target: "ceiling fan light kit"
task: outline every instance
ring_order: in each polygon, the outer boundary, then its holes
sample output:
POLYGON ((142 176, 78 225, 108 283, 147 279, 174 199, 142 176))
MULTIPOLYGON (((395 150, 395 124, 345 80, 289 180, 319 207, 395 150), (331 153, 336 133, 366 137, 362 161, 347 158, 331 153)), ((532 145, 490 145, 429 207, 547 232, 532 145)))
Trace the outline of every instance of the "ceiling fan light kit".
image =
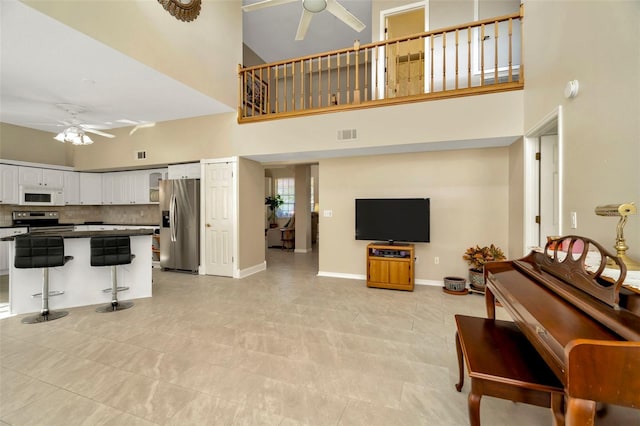
POLYGON ((60 142, 64 143, 69 142, 75 145, 88 145, 93 144, 93 140, 87 135, 85 133, 81 127, 73 126, 66 129, 55 136, 54 139, 60 142))
POLYGON ((308 11, 313 13, 317 13, 322 11, 326 9, 327 5, 327 1, 325 0, 303 0, 302 3, 304 9, 308 11))

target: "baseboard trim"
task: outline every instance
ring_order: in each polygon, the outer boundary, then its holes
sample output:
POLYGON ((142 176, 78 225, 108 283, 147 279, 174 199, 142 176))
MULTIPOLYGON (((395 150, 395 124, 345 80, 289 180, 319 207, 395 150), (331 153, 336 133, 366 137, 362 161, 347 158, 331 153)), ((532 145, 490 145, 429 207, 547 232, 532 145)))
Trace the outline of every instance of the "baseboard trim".
MULTIPOLYGON (((337 278, 349 279, 360 280, 366 280, 366 276, 367 275, 338 273, 325 271, 319 271, 317 275, 318 276, 337 278)), ((443 287, 444 285, 443 281, 434 280, 416 279, 415 282, 416 285, 421 285, 443 287)))
POLYGON ((266 260, 261 263, 241 270, 238 270, 238 275, 234 278, 244 278, 249 276, 260 272, 266 270, 267 266, 266 260))

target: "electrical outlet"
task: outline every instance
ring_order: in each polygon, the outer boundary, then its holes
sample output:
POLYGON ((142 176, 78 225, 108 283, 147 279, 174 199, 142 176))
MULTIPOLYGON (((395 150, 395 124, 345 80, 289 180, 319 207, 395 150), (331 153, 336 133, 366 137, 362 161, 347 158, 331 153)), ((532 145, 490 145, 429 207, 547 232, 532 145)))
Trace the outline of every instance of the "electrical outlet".
POLYGON ((324 210, 323 213, 323 217, 332 217, 333 215, 333 214, 332 210, 324 210))
POLYGON ((435 256, 437 257, 434 257, 434 264, 439 264, 439 257, 435 256))
POLYGON ((575 212, 570 212, 571 222, 571 229, 577 229, 577 213, 575 212))

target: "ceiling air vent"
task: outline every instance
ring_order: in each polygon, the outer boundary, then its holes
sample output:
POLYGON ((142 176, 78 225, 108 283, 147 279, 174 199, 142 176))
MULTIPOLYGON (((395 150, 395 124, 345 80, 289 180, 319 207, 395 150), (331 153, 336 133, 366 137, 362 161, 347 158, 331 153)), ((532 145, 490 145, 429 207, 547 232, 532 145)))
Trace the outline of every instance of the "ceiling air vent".
POLYGON ((356 129, 344 129, 342 130, 338 130, 337 135, 337 140, 340 141, 354 140, 357 139, 357 133, 356 129))
POLYGON ((142 150, 144 151, 135 151, 135 155, 134 156, 135 160, 143 160, 147 159, 147 155, 146 151, 142 150))

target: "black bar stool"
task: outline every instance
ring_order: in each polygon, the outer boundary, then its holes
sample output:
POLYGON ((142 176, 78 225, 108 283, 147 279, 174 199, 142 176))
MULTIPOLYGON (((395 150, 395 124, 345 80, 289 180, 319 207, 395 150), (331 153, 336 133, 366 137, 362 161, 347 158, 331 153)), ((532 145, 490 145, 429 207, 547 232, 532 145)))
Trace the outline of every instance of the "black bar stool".
POLYGON ((110 266, 112 287, 102 290, 106 293, 111 292, 112 300, 110 304, 102 306, 96 309, 97 312, 104 313, 127 309, 133 306, 133 302, 123 301, 119 301, 117 297, 117 292, 128 290, 130 287, 118 287, 117 282, 117 274, 116 265, 130 264, 135 257, 131 252, 130 240, 129 236, 110 236, 108 237, 92 237, 90 241, 91 253, 91 266, 110 266))
POLYGON ((32 297, 42 296, 42 307, 39 315, 22 318, 22 323, 31 324, 54 320, 68 315, 68 311, 59 311, 53 312, 49 310, 49 297, 64 294, 64 291, 49 291, 49 268, 63 266, 74 257, 70 256, 64 256, 64 241, 62 237, 56 236, 36 236, 24 235, 15 238, 15 253, 14 264, 15 268, 24 269, 43 268, 42 292, 32 295, 32 297))

